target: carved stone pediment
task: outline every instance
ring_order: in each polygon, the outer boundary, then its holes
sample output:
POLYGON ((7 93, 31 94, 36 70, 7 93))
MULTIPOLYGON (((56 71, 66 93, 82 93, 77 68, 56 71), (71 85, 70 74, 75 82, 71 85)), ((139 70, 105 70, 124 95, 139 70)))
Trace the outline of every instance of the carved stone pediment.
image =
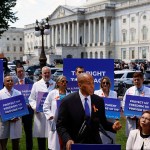
POLYGON ((55 11, 51 14, 50 18, 51 20, 65 17, 71 15, 73 15, 75 12, 70 8, 66 6, 61 6, 57 7, 55 11))

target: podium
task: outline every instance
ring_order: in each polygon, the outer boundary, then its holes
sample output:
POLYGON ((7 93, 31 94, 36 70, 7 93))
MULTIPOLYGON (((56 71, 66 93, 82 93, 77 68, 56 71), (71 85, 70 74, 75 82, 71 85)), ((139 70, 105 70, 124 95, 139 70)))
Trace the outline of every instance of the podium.
POLYGON ((117 144, 72 144, 71 146, 71 150, 121 150, 121 145, 117 144))

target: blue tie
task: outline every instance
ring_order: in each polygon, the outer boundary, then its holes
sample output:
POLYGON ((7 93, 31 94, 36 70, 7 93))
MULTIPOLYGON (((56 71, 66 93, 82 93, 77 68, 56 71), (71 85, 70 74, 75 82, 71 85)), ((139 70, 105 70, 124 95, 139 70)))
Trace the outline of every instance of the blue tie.
POLYGON ((84 105, 85 109, 85 115, 89 117, 90 117, 90 109, 87 101, 89 100, 86 98, 85 99, 84 105))

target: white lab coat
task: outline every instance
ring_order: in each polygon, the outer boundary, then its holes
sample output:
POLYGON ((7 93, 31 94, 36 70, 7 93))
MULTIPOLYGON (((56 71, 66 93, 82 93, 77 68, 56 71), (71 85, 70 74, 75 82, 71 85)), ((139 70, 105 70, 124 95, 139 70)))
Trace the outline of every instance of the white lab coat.
MULTIPOLYGON (((49 123, 48 128, 48 148, 54 150, 60 150, 60 147, 58 135, 56 129, 56 122, 58 113, 57 108, 57 100, 59 100, 59 90, 57 89, 55 89, 50 92, 49 93, 44 103, 43 107, 43 111, 49 123), (50 120, 49 121, 50 116, 51 118, 53 115, 54 119, 50 120)), ((70 94, 67 91, 66 90, 66 95, 70 94)))
MULTIPOLYGON (((111 140, 107 138, 104 134, 100 132, 100 134, 102 141, 103 144, 110 144, 111 141, 109 141, 111 140)), ((109 93, 108 99, 109 98, 116 98, 117 100, 117 93, 114 91, 110 90, 109 93)), ((115 144, 116 138, 116 134, 109 131, 106 131, 109 136, 113 139, 113 143, 115 144)), ((95 92, 93 93, 101 97, 105 97, 105 96, 103 92, 101 88, 100 90, 93 91, 95 92)), ((114 123, 115 121, 115 119, 106 119, 109 121, 114 123)))
POLYGON ((150 136, 147 138, 142 138, 140 135, 140 130, 138 129, 133 130, 131 131, 127 140, 126 146, 126 150, 141 150, 142 144, 143 146, 143 150, 150 150, 150 136), (143 144, 144 142, 144 146, 143 144))
MULTIPOLYGON (((7 122, 2 122, 0 118, 0 139, 10 138, 11 139, 16 139, 21 138, 22 132, 22 125, 20 117, 19 120, 15 122, 5 121, 7 122)), ((6 88, 5 87, 1 90, 0 91, 0 100, 6 99, 12 97, 16 96, 21 95, 21 92, 17 90, 12 88, 12 95, 10 95, 10 94, 6 88)))
MULTIPOLYGON (((29 97, 29 103, 34 111, 35 109, 36 111, 36 106, 38 94, 38 92, 48 92, 54 89, 55 85, 55 82, 54 81, 50 79, 49 84, 49 88, 47 88, 47 84, 46 86, 44 79, 43 81, 43 77, 42 79, 34 83, 32 88, 31 93, 29 97)), ((35 112, 34 115, 34 122, 33 133, 33 137, 37 137, 46 138, 48 137, 47 127, 48 123, 45 116, 43 112, 35 112)))
MULTIPOLYGON (((126 136, 128 137, 129 134, 131 130, 137 129, 136 128, 136 120, 133 120, 129 117, 127 117, 126 122, 126 136)), ((136 89, 138 89, 134 86, 133 86, 129 88, 126 92, 124 96, 122 105, 123 111, 124 109, 125 103, 126 95, 136 95, 136 89)), ((143 90, 140 95, 141 96, 146 97, 150 97, 150 88, 149 88, 145 86, 144 86, 143 90)))

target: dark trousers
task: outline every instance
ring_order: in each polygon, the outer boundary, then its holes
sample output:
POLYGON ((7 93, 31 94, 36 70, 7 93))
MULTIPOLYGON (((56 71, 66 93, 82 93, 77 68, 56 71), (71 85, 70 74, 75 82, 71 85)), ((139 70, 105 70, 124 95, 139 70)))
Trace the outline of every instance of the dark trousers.
POLYGON ((46 138, 37 138, 38 144, 38 150, 46 150, 46 138))
POLYGON ((8 139, 0 139, 0 150, 6 150, 7 143, 8 139))
POLYGON ((29 108, 28 106, 29 114, 22 117, 22 121, 25 133, 26 139, 26 150, 32 150, 33 146, 32 132, 32 128, 33 114, 33 110, 30 106, 29 108))
POLYGON ((19 143, 20 139, 12 139, 12 150, 19 150, 19 143))

